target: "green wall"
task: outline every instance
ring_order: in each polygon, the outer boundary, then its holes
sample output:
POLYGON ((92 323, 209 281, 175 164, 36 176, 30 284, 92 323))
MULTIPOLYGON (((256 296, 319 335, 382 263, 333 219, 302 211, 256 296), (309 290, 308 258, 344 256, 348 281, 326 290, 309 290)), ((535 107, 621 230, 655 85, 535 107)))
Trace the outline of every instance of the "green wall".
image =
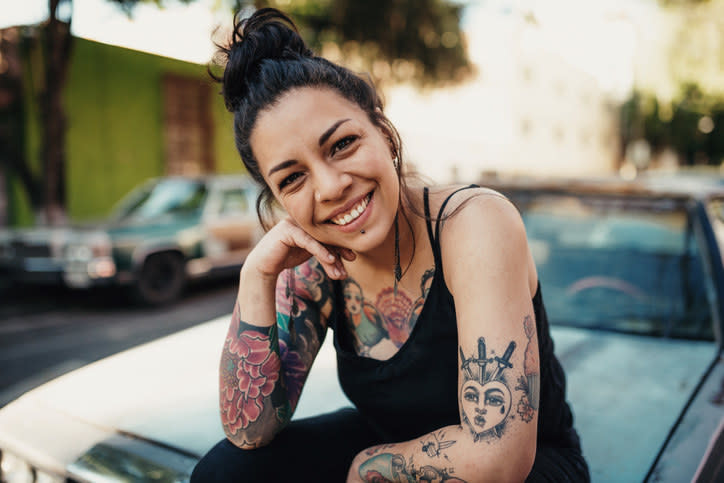
MULTIPOLYGON (((219 92, 219 87, 213 84, 206 71, 206 66, 189 63, 76 38, 66 97, 69 124, 68 135, 67 206, 70 217, 74 219, 92 218, 107 213, 115 202, 143 180, 164 174, 162 77, 166 72, 208 80, 213 93, 219 92)), ((231 117, 226 111, 220 96, 213 94, 211 111, 214 121, 214 157, 217 172, 237 172, 242 170, 231 136, 231 117)))
MULTIPOLYGON (((225 110, 218 85, 211 81, 205 66, 112 46, 75 37, 65 97, 68 126, 66 182, 68 215, 73 220, 86 220, 103 217, 121 197, 146 178, 164 175, 164 156, 162 79, 165 72, 200 78, 209 82, 212 90, 213 146, 216 171, 221 173, 242 172, 243 167, 234 146, 231 115, 225 110)), ((27 156, 35 166, 39 165, 39 141, 37 112, 34 96, 28 96, 28 135, 27 156)), ((14 188, 10 200, 11 219, 14 224, 27 224, 32 216, 23 195, 14 188)), ((34 83, 32 76, 28 76, 28 85, 34 83)), ((31 58, 29 65, 37 65, 37 61, 31 58)), ((33 67, 35 73, 42 71, 33 67)))

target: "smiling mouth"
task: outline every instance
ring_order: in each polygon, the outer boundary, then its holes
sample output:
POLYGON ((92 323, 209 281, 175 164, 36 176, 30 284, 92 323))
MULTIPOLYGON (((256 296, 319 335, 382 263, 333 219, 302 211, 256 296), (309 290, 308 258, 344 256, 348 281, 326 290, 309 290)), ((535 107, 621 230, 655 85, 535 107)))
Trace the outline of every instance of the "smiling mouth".
POLYGON ((338 215, 332 219, 327 222, 340 226, 344 226, 352 222, 358 218, 365 210, 372 196, 372 192, 370 192, 358 203, 349 211, 345 213, 338 215))

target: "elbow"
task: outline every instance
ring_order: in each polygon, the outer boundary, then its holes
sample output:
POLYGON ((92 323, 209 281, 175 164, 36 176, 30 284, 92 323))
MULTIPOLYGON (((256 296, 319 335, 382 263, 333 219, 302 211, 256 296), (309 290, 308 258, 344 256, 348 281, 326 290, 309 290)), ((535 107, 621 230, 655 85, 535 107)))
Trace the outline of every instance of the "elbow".
POLYGON ((501 455, 493 461, 482 458, 472 465, 466 473, 469 477, 464 480, 470 483, 476 482, 480 483, 493 481, 497 483, 517 483, 524 482, 532 470, 535 458, 536 450, 535 442, 531 445, 526 445, 513 453, 505 456, 501 455))
POLYGON ((243 450, 252 450, 266 446, 272 442, 277 432, 268 431, 262 434, 255 432, 253 436, 244 431, 240 431, 232 432, 224 425, 224 431, 227 439, 237 447, 243 450))
POLYGON ((273 418, 260 418, 254 421, 250 421, 241 415, 234 412, 224 411, 224 407, 222 404, 221 413, 221 421, 224 432, 227 439, 238 448, 246 450, 259 448, 270 444, 278 433, 285 427, 287 422, 283 424, 273 418))
POLYGON ((519 453, 517 458, 513 459, 507 466, 509 471, 504 474, 502 481, 509 482, 525 482, 532 469, 535 459, 536 450, 535 443, 532 448, 527 448, 519 453))

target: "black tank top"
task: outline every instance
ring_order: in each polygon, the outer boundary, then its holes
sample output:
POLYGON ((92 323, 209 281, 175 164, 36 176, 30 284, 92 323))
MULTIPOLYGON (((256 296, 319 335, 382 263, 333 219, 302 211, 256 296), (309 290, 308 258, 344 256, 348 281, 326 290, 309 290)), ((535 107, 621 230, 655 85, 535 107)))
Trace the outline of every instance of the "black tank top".
MULTIPOLYGON (((386 441, 400 441, 412 439, 447 425, 460 424, 458 405, 458 338, 454 300, 444 281, 441 252, 439 242, 440 216, 453 193, 444 201, 438 215, 434 233, 430 222, 428 194, 425 188, 424 201, 428 232, 434 255, 435 272, 427 298, 408 339, 389 360, 380 360, 359 356, 354 352, 349 325, 345 321, 344 303, 340 281, 334 281, 334 308, 331 318, 338 365, 338 375, 342 389, 360 412, 386 441)), ((574 429, 571 411, 565 399, 565 375, 553 352, 553 346, 539 282, 533 301, 539 346, 541 382, 538 427, 538 445, 580 448, 578 437, 574 429)))

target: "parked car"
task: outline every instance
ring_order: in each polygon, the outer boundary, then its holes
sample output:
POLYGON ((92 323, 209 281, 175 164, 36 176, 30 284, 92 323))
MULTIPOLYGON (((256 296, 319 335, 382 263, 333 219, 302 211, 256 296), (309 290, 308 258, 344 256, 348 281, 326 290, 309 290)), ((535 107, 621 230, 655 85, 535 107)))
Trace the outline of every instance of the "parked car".
MULTIPOLYGON (((640 482, 723 481, 724 414, 722 340, 724 315, 724 268, 720 248, 724 242, 724 191, 677 190, 662 187, 648 188, 645 183, 498 183, 494 185, 520 208, 537 264, 557 355, 566 369, 569 399, 594 482, 640 482)), ((79 369, 31 391, 0 410, 0 465, 5 481, 59 481, 186 481, 196 461, 223 435, 217 401, 218 359, 229 317, 225 316, 79 369)), ((295 418, 350 404, 337 384, 334 352, 328 336, 313 367, 295 418)))
POLYGON ((22 282, 64 283, 75 289, 113 285, 130 288, 137 299, 148 304, 161 304, 171 302, 179 296, 187 280, 211 275, 221 271, 238 270, 247 254, 263 233, 255 211, 256 187, 247 177, 239 175, 220 175, 195 178, 169 177, 150 180, 124 197, 106 220, 93 226, 33 228, 0 234, 0 267, 10 278, 22 282))

